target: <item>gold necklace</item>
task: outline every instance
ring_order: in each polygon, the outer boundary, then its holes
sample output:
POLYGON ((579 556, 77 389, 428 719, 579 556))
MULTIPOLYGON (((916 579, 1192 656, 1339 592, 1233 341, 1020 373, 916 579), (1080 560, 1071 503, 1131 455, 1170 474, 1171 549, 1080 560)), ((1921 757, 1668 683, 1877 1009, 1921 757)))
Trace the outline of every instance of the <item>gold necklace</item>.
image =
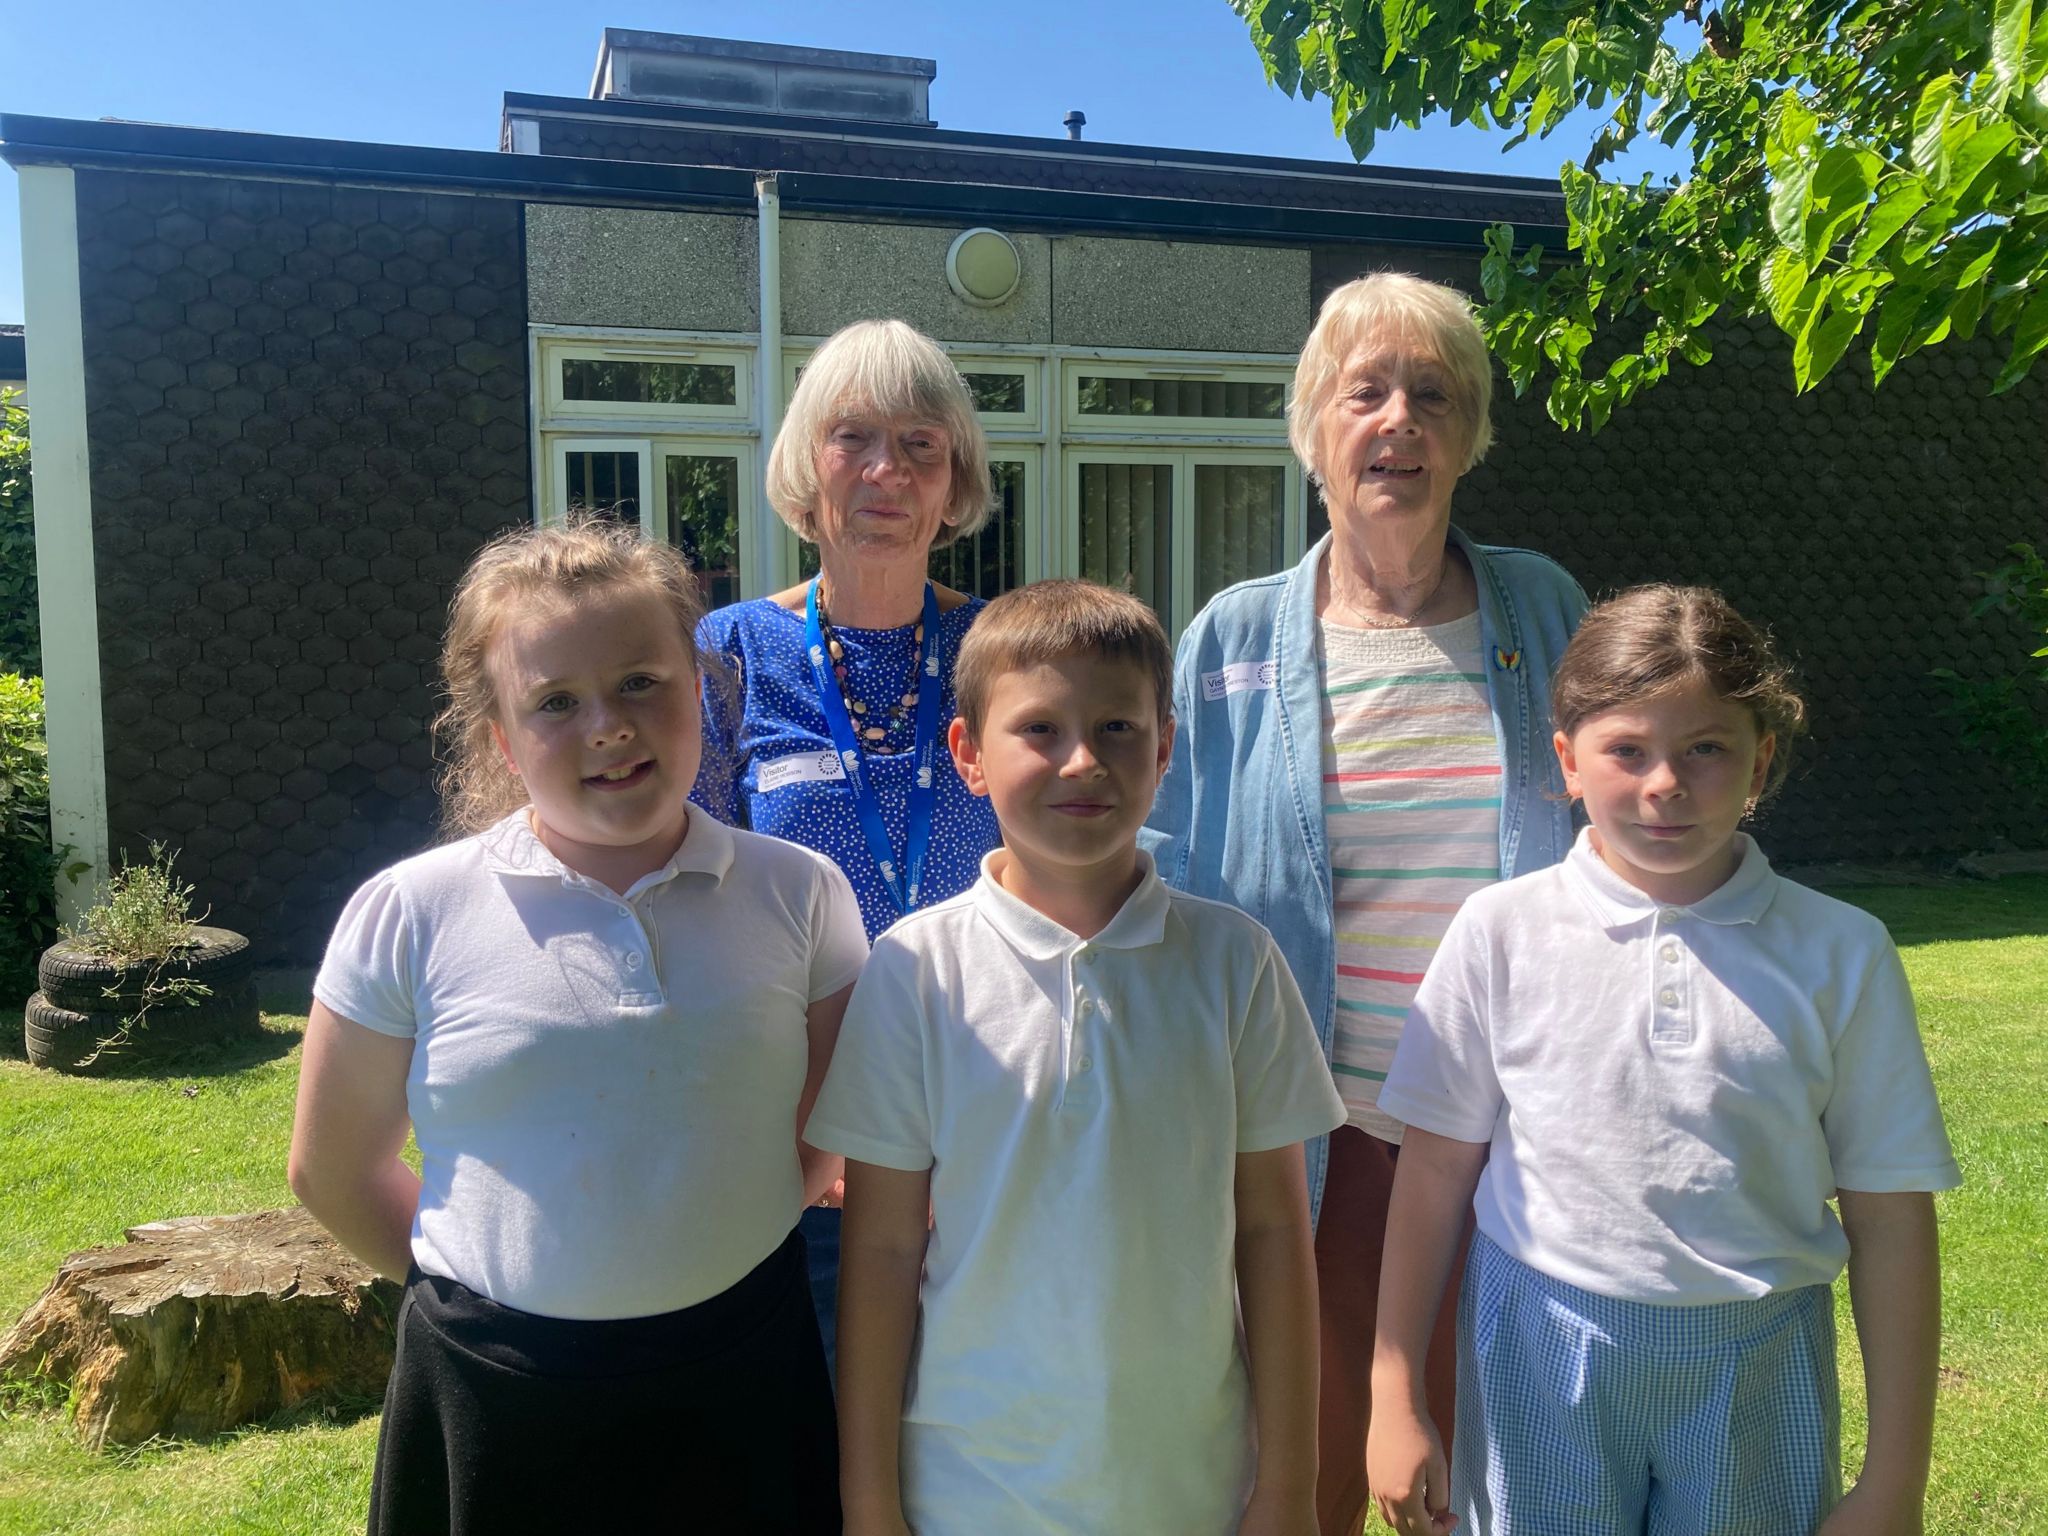
POLYGON ((1369 613, 1338 593, 1334 570, 1330 576, 1331 603, 1356 617, 1359 627, 1382 630, 1410 627, 1426 627, 1419 624, 1420 616, 1436 598, 1448 577, 1450 567, 1447 553, 1439 571, 1438 578, 1424 598, 1409 615, 1382 616, 1369 613))

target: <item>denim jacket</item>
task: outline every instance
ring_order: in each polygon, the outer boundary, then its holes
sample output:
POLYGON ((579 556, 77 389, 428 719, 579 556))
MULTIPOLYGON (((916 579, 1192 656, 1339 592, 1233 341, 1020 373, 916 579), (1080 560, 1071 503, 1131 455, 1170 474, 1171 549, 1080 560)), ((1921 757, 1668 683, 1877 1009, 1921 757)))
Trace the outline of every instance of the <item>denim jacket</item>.
MULTIPOLYGON (((1153 852, 1161 877, 1182 890, 1231 903, 1267 925, 1287 958, 1329 1059, 1335 1036, 1335 959, 1331 875, 1323 812, 1321 691, 1315 594, 1327 536, 1291 571, 1240 583, 1219 594, 1200 613, 1178 644, 1173 705, 1178 723, 1171 761, 1141 842, 1153 852)), ((1453 526, 1448 536, 1469 562, 1478 586, 1482 652, 1503 770, 1499 865, 1504 879, 1561 862, 1572 845, 1573 823, 1553 749, 1548 696, 1551 671, 1588 605, 1582 589, 1557 563, 1527 550, 1478 545, 1453 526)), ((1311 1213, 1319 1214, 1327 1160, 1326 1137, 1307 1149, 1311 1213)))

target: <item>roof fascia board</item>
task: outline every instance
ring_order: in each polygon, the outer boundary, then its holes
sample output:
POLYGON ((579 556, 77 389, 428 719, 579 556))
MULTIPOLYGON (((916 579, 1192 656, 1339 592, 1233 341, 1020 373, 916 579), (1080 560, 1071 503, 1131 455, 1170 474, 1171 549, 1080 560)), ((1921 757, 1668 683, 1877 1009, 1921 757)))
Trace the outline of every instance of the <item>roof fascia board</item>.
POLYGON ((1397 167, 1346 166, 1341 163, 1084 140, 1069 140, 939 129, 915 129, 892 132, 884 125, 860 121, 677 106, 622 100, 589 100, 507 92, 503 115, 517 117, 602 120, 655 126, 719 129, 750 136, 800 137, 911 148, 940 146, 965 152, 1017 155, 1036 159, 1243 172, 1360 186, 1481 193, 1562 201, 1558 183, 1545 179, 1397 167))
POLYGON ((625 195, 667 202, 753 203, 753 175, 749 171, 556 157, 266 135, 220 130, 0 114, 0 156, 11 164, 118 165, 146 169, 347 181, 396 186, 423 184, 509 195, 625 195))
MULTIPOLYGON (((752 171, 566 157, 354 143, 196 129, 0 115, 0 154, 13 164, 98 165, 174 173, 238 175, 461 191, 548 201, 579 201, 631 206, 719 206, 752 211, 755 189, 752 171)), ((1254 241, 1381 243, 1477 247, 1489 219, 1457 219, 1029 188, 1009 185, 781 172, 784 212, 874 218, 997 217, 1062 231, 1082 228, 1142 235, 1188 235, 1254 241)), ((1562 236, 1562 226, 1528 219, 1517 224, 1535 238, 1562 236)))
MULTIPOLYGON (((849 177, 780 171, 785 213, 967 217, 1000 217, 1069 232, 1077 225, 1103 231, 1150 235, 1190 235, 1291 243, 1354 242, 1478 247, 1492 220, 1463 220, 1181 199, 1153 198, 984 184, 849 177), (876 203, 881 195, 889 199, 886 209, 876 203)), ((1548 224, 1517 224, 1518 231, 1547 238, 1552 232, 1548 224)))

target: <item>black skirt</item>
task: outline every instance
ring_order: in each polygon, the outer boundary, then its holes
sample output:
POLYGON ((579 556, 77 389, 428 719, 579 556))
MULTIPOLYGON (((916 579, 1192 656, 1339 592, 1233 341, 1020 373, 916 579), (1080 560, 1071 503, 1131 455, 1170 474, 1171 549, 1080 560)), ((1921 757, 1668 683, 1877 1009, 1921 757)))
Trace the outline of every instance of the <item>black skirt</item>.
POLYGON ((822 1535, 840 1531, 835 1416, 799 1235, 794 1230, 781 1247, 729 1290, 688 1309, 635 1320, 573 1321, 536 1316, 499 1305, 450 1280, 411 1270, 399 1316, 396 1360, 385 1400, 367 1527, 372 1536, 512 1536, 610 1531, 822 1535))

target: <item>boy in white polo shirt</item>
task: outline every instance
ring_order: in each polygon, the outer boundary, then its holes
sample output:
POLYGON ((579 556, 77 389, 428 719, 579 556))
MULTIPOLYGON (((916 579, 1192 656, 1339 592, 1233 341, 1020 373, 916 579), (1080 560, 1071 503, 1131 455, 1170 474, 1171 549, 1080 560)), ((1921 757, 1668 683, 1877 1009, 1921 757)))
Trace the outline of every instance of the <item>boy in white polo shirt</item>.
POLYGON ((1295 985, 1266 930, 1235 909, 1167 889, 1135 842, 1170 754, 1170 646, 1154 614, 1134 597, 1065 580, 1018 590, 988 606, 959 652, 951 752, 970 789, 991 797, 1005 836, 972 891, 902 920, 878 940, 852 1001, 807 1140, 848 1158, 839 1355, 843 1493, 848 1536, 1069 1532, 1313 1532, 1316 1372, 1313 1263, 1300 1143, 1341 1123, 1344 1113, 1295 985))

